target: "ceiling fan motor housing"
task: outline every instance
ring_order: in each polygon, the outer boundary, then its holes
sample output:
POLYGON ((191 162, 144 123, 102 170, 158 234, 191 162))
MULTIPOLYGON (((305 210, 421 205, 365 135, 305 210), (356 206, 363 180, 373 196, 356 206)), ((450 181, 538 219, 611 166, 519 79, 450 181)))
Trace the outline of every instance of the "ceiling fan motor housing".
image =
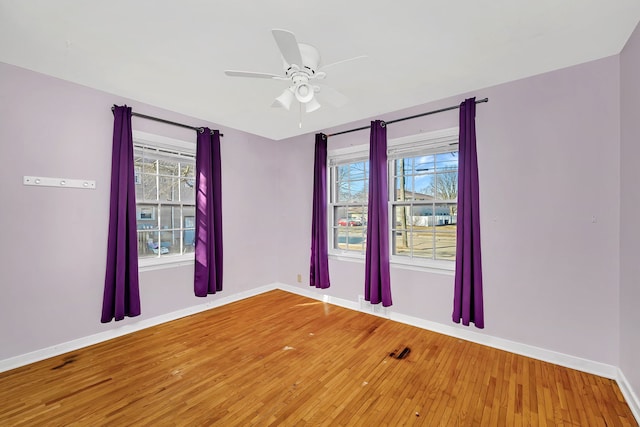
POLYGON ((309 80, 315 78, 315 73, 320 64, 320 55, 317 49, 310 45, 299 43, 298 44, 302 60, 302 64, 289 64, 283 59, 284 68, 287 76, 291 77, 293 84, 291 88, 293 91, 297 100, 302 103, 308 103, 314 96, 314 88, 309 84, 309 80))

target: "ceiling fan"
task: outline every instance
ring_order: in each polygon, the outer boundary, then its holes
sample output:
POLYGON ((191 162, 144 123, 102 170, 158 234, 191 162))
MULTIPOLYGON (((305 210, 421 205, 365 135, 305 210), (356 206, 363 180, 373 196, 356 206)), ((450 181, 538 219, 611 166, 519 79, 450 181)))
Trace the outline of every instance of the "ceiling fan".
POLYGON ((267 73, 230 70, 225 70, 226 76, 271 79, 289 81, 288 87, 274 101, 271 107, 282 107, 289 110, 294 99, 304 106, 307 113, 315 111, 322 106, 316 98, 315 93, 321 93, 324 100, 337 108, 347 103, 347 98, 341 93, 325 85, 320 85, 318 81, 326 77, 325 69, 346 62, 366 57, 365 55, 344 60, 320 67, 320 55, 317 49, 310 45, 298 42, 292 32, 281 29, 273 29, 272 34, 283 58, 283 75, 267 73))

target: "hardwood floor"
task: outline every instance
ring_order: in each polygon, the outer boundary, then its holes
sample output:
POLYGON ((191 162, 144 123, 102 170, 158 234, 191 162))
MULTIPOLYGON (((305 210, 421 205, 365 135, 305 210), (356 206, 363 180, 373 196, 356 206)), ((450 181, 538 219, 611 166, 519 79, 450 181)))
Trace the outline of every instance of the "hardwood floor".
POLYGON ((638 425, 614 381, 331 305, 281 291, 274 291, 0 374, 0 426, 37 426, 220 425, 224 426, 273 425, 381 426, 385 425, 464 426, 633 426, 638 425), (407 348, 411 351, 402 359, 397 357, 407 348))

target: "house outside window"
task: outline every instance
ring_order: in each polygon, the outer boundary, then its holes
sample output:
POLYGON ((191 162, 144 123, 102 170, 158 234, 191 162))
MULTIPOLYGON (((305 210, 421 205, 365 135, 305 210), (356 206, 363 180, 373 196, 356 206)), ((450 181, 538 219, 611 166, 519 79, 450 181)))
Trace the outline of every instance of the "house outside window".
POLYGON ((137 235, 139 264, 141 268, 173 264, 177 262, 192 262, 195 242, 195 144, 138 132, 134 132, 134 169, 135 179, 137 235))
MULTIPOLYGON (((458 128, 411 136, 390 141, 388 145, 389 219, 390 261, 394 263, 453 270, 456 250, 458 154, 458 128)), ((366 247, 366 235, 368 192, 368 146, 363 146, 340 150, 329 152, 330 179, 329 210, 330 255, 364 258, 366 247)))

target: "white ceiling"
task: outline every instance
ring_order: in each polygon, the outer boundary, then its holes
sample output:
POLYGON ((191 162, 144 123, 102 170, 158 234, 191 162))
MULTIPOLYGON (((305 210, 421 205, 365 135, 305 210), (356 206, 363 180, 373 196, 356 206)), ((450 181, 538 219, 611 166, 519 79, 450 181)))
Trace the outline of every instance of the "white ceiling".
POLYGON ((0 0, 0 61, 22 67, 219 124, 277 140, 338 125, 619 53, 640 19, 640 0, 409 0, 392 2, 376 0, 265 0, 259 1, 201 0, 0 0), (329 68, 325 83, 345 94, 350 102, 339 109, 325 104, 320 110, 303 116, 303 128, 298 127, 299 111, 270 108, 272 101, 287 86, 286 82, 262 79, 234 78, 223 75, 225 69, 281 74, 282 62, 270 29, 281 28, 294 32, 298 41, 318 47, 324 65, 363 54, 369 57, 329 68))

